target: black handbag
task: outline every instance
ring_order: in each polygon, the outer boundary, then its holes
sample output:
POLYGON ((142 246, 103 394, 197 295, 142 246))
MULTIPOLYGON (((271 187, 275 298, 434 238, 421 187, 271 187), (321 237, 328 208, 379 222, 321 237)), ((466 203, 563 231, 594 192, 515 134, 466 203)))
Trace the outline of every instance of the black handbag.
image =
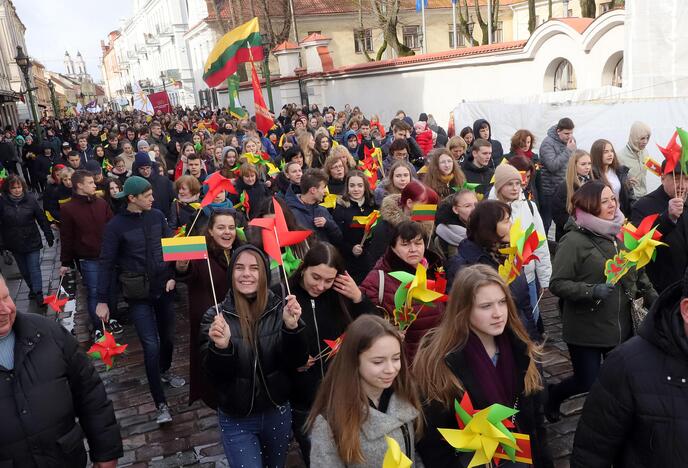
POLYGON ((121 285, 122 293, 123 297, 127 300, 144 300, 150 298, 150 286, 148 276, 146 273, 122 272, 119 276, 119 281, 121 285))

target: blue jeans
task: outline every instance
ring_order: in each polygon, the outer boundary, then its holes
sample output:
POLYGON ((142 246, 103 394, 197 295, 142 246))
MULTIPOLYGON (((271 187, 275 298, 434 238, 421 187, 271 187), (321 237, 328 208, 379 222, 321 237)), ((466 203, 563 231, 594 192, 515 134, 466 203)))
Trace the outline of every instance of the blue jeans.
POLYGON ((539 303, 536 308, 536 304, 538 303, 538 295, 537 280, 532 280, 534 281, 528 283, 529 292, 529 296, 531 304, 532 309, 533 321, 537 324, 540 314, 539 307, 539 303))
POLYGON ((40 250, 31 251, 23 253, 13 252, 12 253, 22 277, 27 284, 31 292, 36 293, 42 293, 42 276, 40 266, 40 250))
POLYGON ((230 417, 218 409, 219 424, 223 446, 230 467, 257 468, 284 468, 288 452, 291 433, 291 408, 288 401, 285 405, 246 417, 230 417))
POLYGON ((146 301, 133 301, 129 303, 130 316, 134 324, 143 349, 145 370, 150 389, 154 402, 158 405, 166 402, 165 396, 161 379, 161 374, 169 370, 172 361, 174 334, 175 336, 175 312, 172 304, 173 293, 163 292, 160 297, 146 301))
POLYGON ((98 260, 83 260, 79 260, 82 280, 87 291, 87 309, 93 326, 93 330, 102 330, 102 323, 100 318, 96 314, 96 307, 98 302, 97 297, 98 273, 98 260))

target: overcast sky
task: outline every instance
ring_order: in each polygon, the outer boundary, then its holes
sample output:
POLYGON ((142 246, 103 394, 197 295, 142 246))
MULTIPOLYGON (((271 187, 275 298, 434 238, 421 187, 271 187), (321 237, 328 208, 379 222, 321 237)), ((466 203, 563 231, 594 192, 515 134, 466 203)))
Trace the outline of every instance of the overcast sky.
POLYGON ((101 52, 99 40, 106 40, 109 32, 118 28, 120 19, 131 16, 132 11, 132 0, 13 0, 19 17, 26 27, 25 38, 29 55, 43 63, 48 70, 66 73, 63 61, 65 50, 69 52, 73 59, 80 50, 86 64, 87 71, 96 82, 101 80, 100 63, 101 52))

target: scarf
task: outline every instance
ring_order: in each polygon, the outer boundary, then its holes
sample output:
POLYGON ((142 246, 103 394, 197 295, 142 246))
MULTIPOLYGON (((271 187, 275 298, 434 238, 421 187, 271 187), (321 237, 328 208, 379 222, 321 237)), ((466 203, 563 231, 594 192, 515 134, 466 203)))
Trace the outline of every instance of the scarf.
POLYGON ((613 221, 605 220, 577 208, 575 212, 575 220, 577 225, 590 231, 593 233, 613 240, 620 231, 622 225, 625 218, 618 207, 613 221))
POLYGON ((577 178, 580 185, 581 186, 590 181, 591 180, 590 175, 585 176, 583 175, 577 174, 577 178))
POLYGON ((463 353, 475 379, 480 385, 487 404, 498 403, 512 408, 516 399, 517 373, 511 343, 507 334, 503 333, 494 339, 499 353, 496 367, 477 335, 471 331, 463 353))
POLYGON ((197 202, 199 199, 199 195, 201 194, 197 194, 187 197, 178 196, 178 200, 183 203, 190 203, 197 202))
POLYGON ((455 176, 453 172, 451 174, 447 175, 440 175, 440 179, 443 183, 448 184, 453 181, 455 176))
POLYGON ((523 150, 519 148, 515 151, 517 155, 520 155, 532 160, 534 154, 531 148, 527 151, 523 151, 523 150))

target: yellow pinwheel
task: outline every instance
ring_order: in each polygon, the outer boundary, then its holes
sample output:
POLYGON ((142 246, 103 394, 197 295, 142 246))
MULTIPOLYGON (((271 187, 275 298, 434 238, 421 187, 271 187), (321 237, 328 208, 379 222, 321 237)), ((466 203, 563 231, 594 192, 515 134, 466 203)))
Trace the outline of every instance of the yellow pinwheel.
POLYGON ((506 430, 498 427, 500 420, 490 416, 493 405, 474 414, 463 430, 437 428, 447 442, 457 450, 468 452, 474 451, 474 455, 467 468, 483 465, 491 462, 500 444, 504 447, 516 450, 518 446, 513 435, 506 430))
POLYGON ((273 163, 269 162, 267 162, 266 165, 268 169, 268 174, 269 176, 273 176, 279 173, 280 171, 273 163))
POLYGON ((654 239, 652 235, 656 227, 648 234, 642 237, 637 246, 632 250, 624 254, 624 257, 630 261, 636 263, 636 269, 642 268, 655 258, 656 254, 655 249, 659 246, 667 246, 667 244, 663 242, 654 239))
POLYGON ((398 442, 394 439, 386 435, 385 437, 388 447, 383 460, 382 468, 409 468, 412 466, 412 462, 402 451, 398 442))
POLYGON ((416 273, 409 286, 406 298, 406 305, 411 308, 413 300, 416 300, 423 303, 430 303, 444 296, 444 294, 428 289, 427 280, 427 268, 420 263, 417 266, 416 273))
POLYGON ((323 201, 323 202, 319 205, 329 209, 334 209, 336 205, 336 203, 338 196, 335 194, 331 194, 327 190, 323 201))

